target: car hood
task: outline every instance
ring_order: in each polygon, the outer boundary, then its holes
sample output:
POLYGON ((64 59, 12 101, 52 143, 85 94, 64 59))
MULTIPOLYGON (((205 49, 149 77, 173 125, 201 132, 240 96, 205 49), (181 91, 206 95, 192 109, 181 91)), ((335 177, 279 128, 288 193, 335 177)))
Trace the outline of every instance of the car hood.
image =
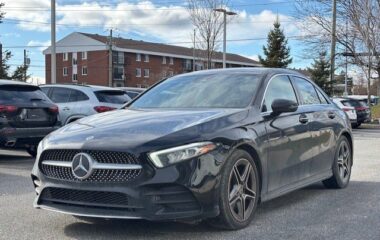
POLYGON ((207 135, 213 135, 217 132, 227 128, 232 128, 237 123, 246 118, 248 114, 248 110, 242 109, 221 109, 199 110, 166 110, 162 111, 148 110, 127 110, 123 109, 94 115, 84 118, 65 126, 48 136, 44 142, 45 148, 82 149, 89 149, 123 151, 126 149, 136 152, 143 152, 147 149, 162 148, 169 147, 176 144, 188 143, 194 141, 210 140, 207 135))

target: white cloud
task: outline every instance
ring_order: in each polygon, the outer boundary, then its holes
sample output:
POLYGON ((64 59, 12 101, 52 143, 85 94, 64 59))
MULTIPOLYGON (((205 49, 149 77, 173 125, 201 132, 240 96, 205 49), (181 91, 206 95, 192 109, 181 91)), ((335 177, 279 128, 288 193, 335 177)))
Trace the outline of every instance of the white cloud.
MULTIPOLYGON (((83 31, 83 27, 93 26, 104 29, 111 28, 115 28, 124 33, 134 33, 142 36, 147 36, 154 37, 168 43, 185 42, 191 42, 191 34, 193 27, 191 23, 189 15, 186 9, 183 5, 178 5, 160 6, 148 1, 136 3, 125 1, 112 4, 105 4, 101 2, 92 1, 94 2, 83 2, 75 4, 63 4, 57 6, 57 17, 58 31, 66 26, 77 31, 83 31), (81 10, 92 10, 90 11, 79 11, 81 10), (79 28, 71 28, 76 26, 79 28)), ((228 25, 228 39, 266 38, 268 32, 276 18, 277 14, 268 10, 264 10, 257 14, 249 14, 244 10, 238 12, 238 16, 234 17, 228 25)), ((36 22, 50 22, 50 11, 29 11, 28 8, 37 9, 46 9, 50 8, 50 0, 31 0, 27 2, 13 2, 13 0, 5 0, 6 7, 13 8, 20 8, 16 11, 8 11, 6 17, 20 20, 36 22)), ((279 18, 283 28, 287 35, 295 35, 300 32, 295 25, 292 17, 280 13, 279 18)), ((27 29, 37 31, 50 31, 50 25, 27 22, 20 22, 18 26, 23 29, 27 29)), ((243 41, 241 42, 234 42, 230 44, 257 44, 257 41, 243 41)))
POLYGON ((38 47, 37 49, 40 51, 42 51, 51 45, 51 41, 50 40, 44 41, 40 41, 32 40, 27 43, 28 48, 29 47, 38 47))

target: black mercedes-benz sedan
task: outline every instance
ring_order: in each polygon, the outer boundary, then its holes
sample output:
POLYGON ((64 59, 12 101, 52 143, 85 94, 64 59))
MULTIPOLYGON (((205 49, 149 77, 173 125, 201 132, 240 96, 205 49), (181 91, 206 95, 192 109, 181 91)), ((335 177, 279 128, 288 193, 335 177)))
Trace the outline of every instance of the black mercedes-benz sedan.
POLYGON ((336 107, 319 87, 299 73, 282 69, 251 68, 202 71, 180 75, 161 81, 119 110, 86 117, 53 132, 40 143, 32 177, 37 195, 34 207, 69 214, 83 218, 112 218, 185 221, 206 220, 215 226, 227 229, 239 229, 248 225, 253 218, 258 204, 319 181, 329 188, 345 188, 349 183, 353 158, 353 145, 350 121, 345 113, 336 107))

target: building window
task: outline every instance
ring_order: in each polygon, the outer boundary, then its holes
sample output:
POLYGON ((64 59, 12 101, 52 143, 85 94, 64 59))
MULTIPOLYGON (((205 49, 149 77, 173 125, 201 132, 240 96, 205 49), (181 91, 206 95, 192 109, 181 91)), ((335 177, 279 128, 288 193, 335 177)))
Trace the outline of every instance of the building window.
POLYGON ((63 76, 68 76, 68 71, 67 67, 64 67, 63 70, 63 76))
POLYGON ((150 72, 150 70, 148 69, 144 69, 144 76, 145 78, 149 78, 150 72))
POLYGON ((149 55, 145 54, 144 57, 144 62, 149 62, 149 55))
POLYGON ((136 77, 141 77, 141 68, 136 68, 136 77))
POLYGON ((173 71, 169 71, 168 74, 169 78, 170 77, 174 76, 174 72, 173 71))
POLYGON ((167 59, 166 56, 163 56, 162 60, 162 64, 166 64, 167 63, 167 59))
POLYGON ((124 67, 120 66, 116 66, 114 67, 113 78, 116 80, 124 80, 124 67))
POLYGON ((88 70, 87 66, 83 66, 82 69, 82 75, 87 75, 88 74, 88 70))
POLYGON ((124 64, 124 52, 118 52, 114 51, 112 55, 113 59, 113 63, 116 64, 124 64))
POLYGON ((72 81, 76 82, 78 79, 78 77, 76 73, 72 75, 72 81))
POLYGON ((82 53, 82 60, 87 60, 87 51, 83 52, 82 53))
POLYGON ((138 53, 136 55, 136 61, 141 61, 141 55, 142 54, 138 53))
POLYGON ((170 65, 173 65, 174 63, 174 61, 173 57, 170 57, 170 65))
POLYGON ((63 53, 63 61, 68 61, 68 53, 63 53))

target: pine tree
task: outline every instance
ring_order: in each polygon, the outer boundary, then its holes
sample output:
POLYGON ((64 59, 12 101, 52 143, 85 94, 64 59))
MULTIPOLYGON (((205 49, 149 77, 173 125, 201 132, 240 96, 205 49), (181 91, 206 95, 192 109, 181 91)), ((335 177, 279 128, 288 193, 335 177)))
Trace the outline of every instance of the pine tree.
POLYGON ((21 65, 17 67, 12 76, 12 78, 13 80, 24 81, 26 82, 30 77, 31 76, 27 74, 28 69, 28 65, 21 65))
MULTIPOLYGON (((9 79, 9 70, 10 66, 7 64, 8 60, 12 57, 11 52, 7 51, 0 55, 2 55, 2 59, 0 59, 0 79, 9 79)), ((0 3, 0 23, 2 23, 2 19, 4 15, 4 12, 1 11, 1 9, 4 5, 4 3, 0 3)))
POLYGON ((281 25, 277 17, 277 19, 274 24, 274 28, 268 33, 267 46, 263 46, 264 54, 266 58, 265 59, 259 56, 259 60, 261 64, 265 67, 285 68, 292 63, 292 59, 290 56, 290 47, 287 46, 288 42, 284 34, 283 30, 279 29, 281 25))
POLYGON ((308 68, 309 73, 310 71, 311 79, 321 88, 329 95, 331 94, 331 81, 329 80, 330 76, 330 64, 326 56, 327 56, 326 51, 324 51, 320 53, 318 58, 314 59, 314 63, 313 63, 311 68, 308 68))
POLYGON ((3 54, 3 59, 1 59, 0 66, 0 79, 10 79, 9 70, 10 66, 7 63, 11 57, 11 52, 7 51, 6 50, 3 54))

